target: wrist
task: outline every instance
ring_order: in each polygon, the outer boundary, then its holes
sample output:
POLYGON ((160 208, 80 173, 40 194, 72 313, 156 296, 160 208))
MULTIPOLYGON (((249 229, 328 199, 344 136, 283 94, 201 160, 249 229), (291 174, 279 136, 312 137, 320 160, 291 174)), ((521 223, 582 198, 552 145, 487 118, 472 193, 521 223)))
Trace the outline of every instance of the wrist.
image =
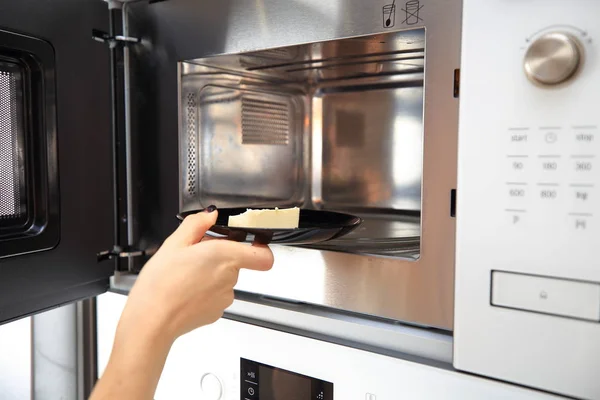
POLYGON ((160 319, 155 317, 155 313, 151 312, 140 313, 139 308, 130 306, 125 307, 118 326, 110 358, 106 368, 95 390, 97 399, 131 398, 148 399, 153 398, 161 373, 174 340, 174 337, 161 327, 160 319))
POLYGON ((134 342, 140 345, 149 346, 153 348, 164 349, 168 352, 171 346, 177 337, 170 325, 167 313, 150 307, 142 307, 144 311, 140 311, 140 307, 135 307, 135 304, 128 304, 125 308, 119 322, 114 340, 118 340, 122 342, 129 343, 134 342))

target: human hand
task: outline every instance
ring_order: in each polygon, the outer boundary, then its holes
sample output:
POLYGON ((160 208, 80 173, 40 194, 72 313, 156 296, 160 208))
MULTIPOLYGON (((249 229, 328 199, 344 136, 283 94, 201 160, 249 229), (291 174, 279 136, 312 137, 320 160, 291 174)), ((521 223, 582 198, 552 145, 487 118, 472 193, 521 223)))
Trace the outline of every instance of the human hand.
POLYGON ((227 307, 232 304, 234 297, 233 288, 237 282, 240 269, 245 268, 265 271, 270 269, 274 263, 272 251, 265 245, 249 245, 226 240, 202 240, 207 230, 216 222, 218 211, 200 213, 188 216, 143 268, 131 292, 122 317, 122 321, 137 320, 140 324, 149 328, 156 324, 172 340, 198 327, 212 323, 219 319, 227 307))
POLYGON ((247 245, 227 240, 203 240, 205 233, 216 222, 217 214, 213 206, 213 212, 204 212, 188 216, 144 267, 131 291, 119 323, 109 362, 91 397, 92 400, 152 399, 171 345, 176 338, 196 328, 216 321, 233 301, 233 290, 241 268, 269 270, 273 263, 273 254, 268 247, 261 245, 247 245))

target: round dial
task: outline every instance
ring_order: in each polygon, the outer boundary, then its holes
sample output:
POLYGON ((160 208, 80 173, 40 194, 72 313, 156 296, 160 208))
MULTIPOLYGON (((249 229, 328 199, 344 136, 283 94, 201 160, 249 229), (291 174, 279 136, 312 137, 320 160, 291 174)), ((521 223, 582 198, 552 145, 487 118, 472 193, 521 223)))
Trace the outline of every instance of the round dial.
POLYGON ((537 38, 529 47, 525 55, 524 64, 526 74, 529 79, 536 83, 546 85, 556 85, 566 81, 573 77, 581 65, 583 60, 582 53, 582 47, 579 41, 573 36, 567 33, 561 32, 549 32, 537 38))
POLYGON ((207 373, 202 377, 201 382, 201 386, 203 397, 201 398, 208 400, 217 400, 221 399, 222 394, 223 390, 221 382, 217 376, 211 373, 207 373))

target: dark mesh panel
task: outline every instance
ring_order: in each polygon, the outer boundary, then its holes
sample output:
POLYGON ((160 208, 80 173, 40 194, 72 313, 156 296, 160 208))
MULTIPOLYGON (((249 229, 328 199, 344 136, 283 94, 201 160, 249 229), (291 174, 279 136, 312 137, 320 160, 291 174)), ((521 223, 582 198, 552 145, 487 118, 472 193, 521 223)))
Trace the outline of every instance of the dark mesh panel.
POLYGON ((0 219, 4 220, 22 217, 26 211, 26 195, 24 187, 25 164, 23 154, 23 134, 22 113, 21 74, 19 68, 13 64, 0 62, 0 219))

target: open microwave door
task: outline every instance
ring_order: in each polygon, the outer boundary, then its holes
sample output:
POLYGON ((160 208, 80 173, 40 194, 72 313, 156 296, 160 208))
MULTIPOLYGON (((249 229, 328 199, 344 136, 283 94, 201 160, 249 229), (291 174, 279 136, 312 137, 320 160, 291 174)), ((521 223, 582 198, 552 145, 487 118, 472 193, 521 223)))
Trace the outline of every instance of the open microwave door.
POLYGON ((0 18, 0 323, 107 291, 109 277, 115 269, 113 263, 97 263, 97 252, 113 247, 114 237, 112 161, 113 149, 111 134, 109 51, 106 46, 92 41, 92 28, 106 29, 108 24, 106 4, 96 0, 39 2, 32 0, 12 1, 2 0, 0 18))

